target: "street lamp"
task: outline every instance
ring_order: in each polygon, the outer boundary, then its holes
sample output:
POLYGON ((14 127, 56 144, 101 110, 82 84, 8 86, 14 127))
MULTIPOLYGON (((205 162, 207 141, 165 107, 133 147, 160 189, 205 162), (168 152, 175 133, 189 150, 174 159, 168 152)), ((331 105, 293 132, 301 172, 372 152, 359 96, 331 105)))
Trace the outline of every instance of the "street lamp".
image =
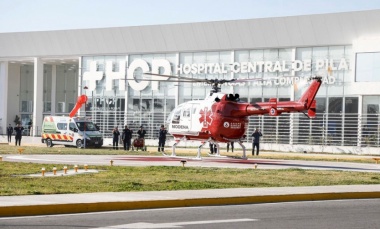
MULTIPOLYGON (((87 118, 86 117, 86 112, 87 100, 87 98, 85 102, 84 113, 84 117, 85 115, 84 122, 84 135, 83 133, 84 139, 84 147, 83 147, 85 150, 86 146, 86 137, 87 139, 86 132, 86 122, 87 118)), ((87 97, 86 89, 88 89, 88 87, 86 86, 84 86, 85 94, 87 97)))

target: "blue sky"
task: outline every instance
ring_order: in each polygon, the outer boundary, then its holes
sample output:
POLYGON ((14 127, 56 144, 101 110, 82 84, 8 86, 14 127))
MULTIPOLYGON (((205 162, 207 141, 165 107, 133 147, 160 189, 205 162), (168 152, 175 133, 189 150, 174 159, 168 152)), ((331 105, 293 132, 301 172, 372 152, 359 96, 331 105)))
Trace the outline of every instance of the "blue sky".
POLYGON ((0 33, 34 31, 42 31, 110 27, 184 23, 259 18, 276 17, 313 14, 380 9, 380 0, 58 0, 0 0, 0 33))

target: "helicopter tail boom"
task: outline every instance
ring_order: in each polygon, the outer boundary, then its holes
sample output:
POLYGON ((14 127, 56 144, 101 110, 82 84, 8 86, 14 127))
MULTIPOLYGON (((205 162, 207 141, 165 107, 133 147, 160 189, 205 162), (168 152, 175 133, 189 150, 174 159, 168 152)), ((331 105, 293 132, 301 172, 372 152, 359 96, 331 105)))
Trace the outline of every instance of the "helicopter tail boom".
POLYGON ((306 90, 298 101, 279 101, 275 98, 271 98, 268 102, 261 102, 253 104, 242 104, 233 107, 235 108, 230 110, 233 112, 229 113, 233 116, 241 116, 262 115, 267 114, 270 116, 277 116, 282 113, 301 112, 307 112, 307 116, 310 118, 314 118, 316 114, 316 104, 315 97, 320 87, 322 82, 320 77, 314 77, 312 82, 307 90, 306 90))

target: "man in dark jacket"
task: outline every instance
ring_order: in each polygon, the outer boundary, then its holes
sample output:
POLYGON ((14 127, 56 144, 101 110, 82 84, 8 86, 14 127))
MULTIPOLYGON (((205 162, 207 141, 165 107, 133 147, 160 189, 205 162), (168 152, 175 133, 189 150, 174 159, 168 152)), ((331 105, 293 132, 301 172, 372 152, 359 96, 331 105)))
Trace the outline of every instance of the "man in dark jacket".
POLYGON ((259 154, 259 149, 260 137, 263 136, 261 132, 258 128, 256 128, 254 133, 251 136, 253 137, 252 154, 253 156, 254 154, 254 150, 256 147, 257 155, 256 153, 257 157, 259 154))
POLYGON ((11 125, 10 123, 7 129, 8 141, 10 144, 12 136, 13 132, 13 127, 11 125))
POLYGON ((137 132, 138 136, 138 138, 143 138, 144 139, 146 134, 146 130, 142 127, 144 126, 140 126, 140 128, 137 132))
POLYGON ((120 134, 119 129, 118 131, 118 127, 116 127, 114 128, 112 134, 113 132, 113 149, 119 150, 118 149, 118 145, 120 134))
POLYGON ((164 148, 165 144, 167 131, 164 126, 165 125, 161 125, 161 129, 159 131, 159 136, 158 151, 159 153, 160 151, 164 152, 164 148))
POLYGON ((124 129, 122 134, 122 138, 123 142, 124 150, 128 150, 129 151, 131 144, 132 135, 133 131, 129 129, 127 125, 126 125, 124 129))
POLYGON ((209 144, 210 150, 210 154, 217 154, 218 150, 216 144, 210 142, 209 144))
POLYGON ((15 132, 15 141, 16 141, 15 145, 17 146, 17 142, 20 147, 21 143, 22 133, 24 129, 20 124, 16 124, 18 125, 14 128, 15 132))

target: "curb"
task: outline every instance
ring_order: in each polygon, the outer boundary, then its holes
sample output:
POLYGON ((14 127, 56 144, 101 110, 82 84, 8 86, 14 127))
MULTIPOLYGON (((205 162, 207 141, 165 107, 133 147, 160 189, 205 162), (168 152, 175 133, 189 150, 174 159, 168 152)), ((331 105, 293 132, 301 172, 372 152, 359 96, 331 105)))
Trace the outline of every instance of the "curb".
POLYGON ((349 192, 339 193, 335 192, 329 193, 307 194, 296 194, 278 195, 256 196, 232 197, 208 198, 198 198, 186 199, 164 200, 134 201, 112 202, 75 203, 63 204, 57 204, 18 206, 10 206, 0 207, 0 217, 11 216, 30 216, 56 214, 83 213, 92 212, 125 210, 146 209, 161 208, 184 207, 206 206, 242 204, 266 203, 281 202, 306 201, 332 200, 345 199, 355 199, 376 198, 380 198, 380 194, 379 190, 374 192, 349 192))

